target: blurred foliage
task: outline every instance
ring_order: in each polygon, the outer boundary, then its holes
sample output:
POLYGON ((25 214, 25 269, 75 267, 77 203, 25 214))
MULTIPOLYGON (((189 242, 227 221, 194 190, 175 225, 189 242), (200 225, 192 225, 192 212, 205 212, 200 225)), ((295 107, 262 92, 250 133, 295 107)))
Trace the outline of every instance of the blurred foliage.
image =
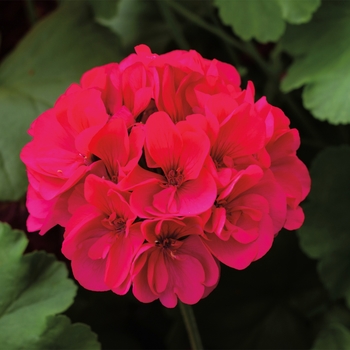
MULTIPOLYGON (((254 81, 257 97, 266 95, 269 102, 283 109, 300 133, 302 140, 299 156, 310 167, 313 184, 312 191, 304 206, 306 215, 305 224, 298 234, 284 231, 277 236, 271 251, 244 271, 236 271, 223 266, 219 287, 194 307, 205 348, 212 349, 350 349, 350 278, 348 272, 350 265, 349 217, 350 139, 350 111, 348 63, 350 59, 350 6, 348 1, 293 0, 80 0, 76 1, 57 1, 57 9, 39 20, 10 54, 0 62, 0 199, 16 201, 24 195, 27 184, 25 170, 18 157, 21 148, 29 139, 26 132, 31 122, 44 110, 49 108, 70 83, 78 81, 83 72, 94 66, 120 60, 132 52, 133 46, 144 43, 150 46, 153 52, 160 53, 175 49, 195 49, 209 59, 216 58, 236 66, 241 73, 244 87, 248 80, 254 81)), ((97 333, 103 349, 158 348, 178 349, 190 347, 179 309, 164 309, 158 302, 143 304, 135 300, 129 292, 124 298, 111 293, 93 293, 79 287, 75 301, 64 315, 56 316, 70 305, 75 292, 72 282, 66 278, 66 269, 51 256, 41 252, 22 255, 27 243, 20 232, 2 224, 0 231, 0 343, 8 349, 98 349, 97 337, 85 326, 74 322, 85 322, 97 333)), ((26 213, 17 202, 2 204, 0 218, 15 224, 24 222, 26 213)), ((35 22, 46 2, 27 0, 28 19, 18 16, 18 24, 35 22)), ((31 249, 38 247, 38 241, 62 234, 57 229, 42 238, 33 233, 30 237, 31 249)), ((59 251, 60 239, 51 239, 57 250, 47 243, 46 250, 59 251)), ((5 31, 0 25, 2 41, 6 42, 5 31)), ((10 6, 25 6, 19 2, 10 6)))
POLYGON ((350 333, 349 329, 350 325, 350 312, 344 308, 334 307, 325 315, 323 326, 321 330, 317 336, 312 348, 316 350, 319 349, 349 349, 350 345, 350 333))
POLYGON ((328 148, 320 153, 313 162, 310 171, 313 181, 313 185, 312 190, 309 196, 309 201, 304 207, 306 218, 305 223, 299 231, 299 235, 302 249, 311 257, 319 259, 318 269, 322 280, 331 293, 334 298, 345 297, 349 307, 350 305, 350 279, 348 278, 350 266, 350 237, 349 233, 350 221, 349 211, 350 203, 350 146, 343 146, 335 148, 328 148))

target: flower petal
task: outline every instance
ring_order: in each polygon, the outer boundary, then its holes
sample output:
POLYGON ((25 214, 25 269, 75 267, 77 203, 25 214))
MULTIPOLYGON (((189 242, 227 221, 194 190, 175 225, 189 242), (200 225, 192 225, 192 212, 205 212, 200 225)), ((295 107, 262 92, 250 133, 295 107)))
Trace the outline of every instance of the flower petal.
POLYGON ((147 121, 146 126, 146 145, 150 156, 165 172, 172 169, 176 170, 182 147, 183 142, 180 133, 168 115, 164 112, 156 112, 151 115, 147 121))

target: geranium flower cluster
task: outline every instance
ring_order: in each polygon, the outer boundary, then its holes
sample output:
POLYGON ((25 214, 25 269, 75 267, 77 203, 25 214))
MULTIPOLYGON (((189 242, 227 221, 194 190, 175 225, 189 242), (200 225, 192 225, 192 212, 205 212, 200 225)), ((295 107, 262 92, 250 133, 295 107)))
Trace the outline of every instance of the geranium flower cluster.
POLYGON ((29 231, 40 230, 41 235, 58 223, 65 228, 62 252, 71 262, 74 275, 81 285, 93 291, 111 291, 123 295, 131 288, 138 301, 149 302, 158 299, 166 307, 174 307, 179 299, 186 304, 194 304, 211 292, 218 285, 220 262, 235 269, 244 269, 252 262, 262 257, 271 247, 275 236, 283 227, 290 230, 300 227, 304 218, 300 203, 310 191, 310 180, 307 168, 295 155, 300 142, 297 130, 290 128, 288 119, 280 109, 269 104, 264 97, 255 102, 253 85, 250 81, 246 89, 240 88, 240 77, 234 66, 215 60, 207 60, 195 51, 174 51, 161 55, 153 54, 146 45, 135 47, 136 52, 122 61, 95 68, 85 73, 80 83, 71 85, 52 108, 40 115, 28 130, 33 139, 22 149, 21 158, 26 165, 29 181, 27 204, 30 214, 27 224, 29 231))

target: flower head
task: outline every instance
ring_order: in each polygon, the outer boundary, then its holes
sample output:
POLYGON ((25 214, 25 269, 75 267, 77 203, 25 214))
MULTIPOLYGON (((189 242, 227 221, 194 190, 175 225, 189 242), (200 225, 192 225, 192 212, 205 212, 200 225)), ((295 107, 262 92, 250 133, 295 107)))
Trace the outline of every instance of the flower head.
POLYGON ((207 296, 218 284, 220 263, 242 270, 268 252, 281 228, 294 229, 301 227, 304 217, 300 204, 309 192, 310 182, 308 171, 296 154, 300 141, 298 131, 289 127, 289 120, 280 109, 269 104, 264 96, 256 102, 253 82, 248 82, 246 89, 241 88, 239 74, 233 66, 216 60, 205 60, 198 52, 177 50, 161 55, 154 54, 146 45, 139 45, 132 54, 120 62, 94 68, 83 75, 80 84, 72 84, 51 109, 45 112, 34 121, 29 131, 33 139, 22 150, 21 157, 27 168, 29 183, 27 205, 29 210, 28 229, 42 234, 58 223, 65 228, 62 252, 72 263, 73 274, 83 287, 97 291, 109 290, 123 295, 131 288, 136 298, 144 303, 158 299, 166 307, 174 307, 178 300, 191 305, 207 296))

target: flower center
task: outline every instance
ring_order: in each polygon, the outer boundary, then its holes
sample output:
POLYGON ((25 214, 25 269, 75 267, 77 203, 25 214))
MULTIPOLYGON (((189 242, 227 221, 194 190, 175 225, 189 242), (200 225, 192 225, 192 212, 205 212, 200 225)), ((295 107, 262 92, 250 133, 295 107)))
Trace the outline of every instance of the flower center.
POLYGON ((154 99, 151 99, 148 106, 146 108, 136 119, 137 122, 141 122, 141 123, 145 124, 150 115, 158 111, 158 110, 155 103, 154 99))
POLYGON ((102 221, 103 226, 117 233, 117 234, 124 233, 125 233, 126 227, 126 223, 124 219, 120 217, 116 217, 116 213, 112 213, 108 218, 104 218, 102 221))
POLYGON ((83 154, 79 153, 79 155, 83 160, 84 165, 87 166, 91 165, 93 161, 91 160, 93 159, 89 159, 92 157, 89 157, 83 154))
POLYGON ((221 168, 225 167, 225 165, 222 160, 221 160, 217 158, 213 158, 214 163, 217 170, 221 168))
POLYGON ((79 153, 79 157, 81 157, 83 161, 83 164, 86 166, 88 166, 100 159, 101 158, 99 158, 93 154, 90 153, 89 155, 85 155, 81 153, 79 153))
POLYGON ((111 181, 117 184, 118 182, 118 175, 112 175, 111 177, 111 181))
POLYGON ((176 244, 177 240, 173 238, 162 238, 162 239, 155 241, 155 242, 157 246, 161 246, 162 248, 167 249, 171 248, 176 244))
POLYGON ((224 209, 227 205, 227 201, 224 199, 220 200, 215 200, 214 205, 217 208, 224 207, 224 209))
POLYGON ((110 180, 114 183, 118 184, 118 180, 119 174, 118 169, 114 168, 108 164, 105 164, 105 168, 108 176, 110 180))
POLYGON ((183 174, 181 170, 177 169, 177 170, 172 169, 166 174, 167 182, 168 180, 168 185, 173 186, 181 186, 185 179, 183 174))
POLYGON ((176 258, 176 254, 178 249, 181 247, 182 243, 180 240, 174 238, 168 237, 160 237, 159 239, 155 241, 155 245, 163 249, 163 252, 169 255, 173 258, 176 258))

